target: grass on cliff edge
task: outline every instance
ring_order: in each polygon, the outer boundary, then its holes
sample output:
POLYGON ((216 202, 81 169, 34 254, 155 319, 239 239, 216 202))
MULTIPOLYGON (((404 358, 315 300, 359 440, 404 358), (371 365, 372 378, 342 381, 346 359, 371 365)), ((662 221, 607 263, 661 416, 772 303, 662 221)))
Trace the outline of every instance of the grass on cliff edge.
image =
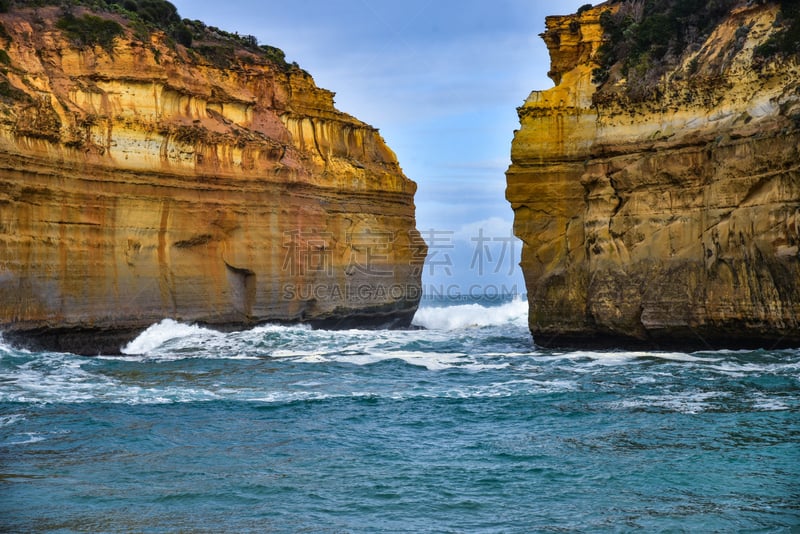
POLYGON ((97 15, 112 13, 124 16, 137 37, 144 42, 153 30, 163 31, 176 43, 203 56, 217 66, 226 67, 236 58, 236 49, 243 48, 273 64, 285 72, 299 70, 297 63, 287 63, 283 50, 269 45, 260 45, 254 36, 228 32, 201 22, 181 18, 175 6, 167 0, 0 0, 0 13, 16 8, 34 8, 54 5, 62 7, 63 15, 56 25, 63 31, 79 46, 99 45, 111 50, 114 38, 123 33, 124 28, 115 21, 97 15), (95 13, 76 17, 73 13, 75 7, 84 7, 95 13))

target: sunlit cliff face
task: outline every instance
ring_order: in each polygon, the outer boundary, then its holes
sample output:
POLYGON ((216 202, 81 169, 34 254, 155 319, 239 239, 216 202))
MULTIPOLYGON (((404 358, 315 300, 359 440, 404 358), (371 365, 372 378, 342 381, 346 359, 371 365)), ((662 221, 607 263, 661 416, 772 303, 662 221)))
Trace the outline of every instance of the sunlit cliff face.
POLYGON ((0 331, 35 335, 42 343, 79 351, 117 350, 120 340, 164 317, 230 327, 268 321, 299 321, 332 324, 408 324, 420 298, 420 268, 426 252, 415 226, 413 196, 417 186, 403 175, 395 156, 375 129, 333 108, 333 93, 316 87, 310 76, 298 68, 282 68, 244 49, 237 49, 233 60, 223 67, 155 32, 143 42, 128 29, 108 47, 76 45, 55 26, 61 11, 56 7, 0 13, 8 58, 0 101, 0 331), (109 334, 110 343, 100 342, 101 333, 109 334))
POLYGON ((513 141, 507 196, 515 212, 515 232, 524 242, 522 264, 529 293, 531 330, 538 345, 604 345, 684 346, 689 348, 800 345, 800 69, 794 59, 775 59, 755 65, 752 51, 773 33, 778 6, 765 4, 735 9, 696 50, 687 51, 677 66, 666 73, 653 97, 634 102, 625 96, 625 78, 599 89, 592 81, 593 61, 603 37, 599 16, 608 6, 602 5, 576 16, 548 18, 545 36, 553 61, 551 76, 558 84, 550 90, 533 92, 519 111, 521 126, 513 141))

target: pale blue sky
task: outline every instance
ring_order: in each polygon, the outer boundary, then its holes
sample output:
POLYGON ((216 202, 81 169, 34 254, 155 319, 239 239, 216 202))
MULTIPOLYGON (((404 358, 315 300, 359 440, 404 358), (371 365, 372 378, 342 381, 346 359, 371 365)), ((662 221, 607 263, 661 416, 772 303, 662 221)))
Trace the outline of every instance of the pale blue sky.
POLYGON ((405 173, 420 185, 416 199, 418 228, 435 239, 432 262, 425 272, 426 285, 441 288, 450 284, 515 287, 524 292, 518 266, 520 247, 508 242, 513 214, 503 195, 513 132, 519 127, 516 110, 532 90, 550 88, 548 51, 538 35, 544 30, 545 16, 574 13, 586 0, 547 2, 536 0, 403 0, 295 0, 291 2, 272 2, 261 0, 172 0, 183 18, 198 19, 228 31, 257 36, 260 43, 277 46, 313 76, 317 85, 336 92, 336 107, 378 128, 396 154, 405 173))

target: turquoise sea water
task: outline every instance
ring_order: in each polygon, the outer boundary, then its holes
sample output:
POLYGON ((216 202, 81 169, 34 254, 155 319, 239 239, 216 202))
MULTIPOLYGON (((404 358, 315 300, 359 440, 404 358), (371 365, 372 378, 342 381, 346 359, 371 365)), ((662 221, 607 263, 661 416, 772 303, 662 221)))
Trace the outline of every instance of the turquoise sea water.
POLYGON ((264 327, 225 335, 164 320, 128 347, 129 356, 92 358, 17 350, 0 341, 0 530, 14 532, 800 532, 800 350, 684 353, 632 352, 560 352, 535 349, 525 327, 525 302, 488 306, 473 304, 422 308, 415 321, 429 329, 409 331, 315 331, 298 327, 264 327))

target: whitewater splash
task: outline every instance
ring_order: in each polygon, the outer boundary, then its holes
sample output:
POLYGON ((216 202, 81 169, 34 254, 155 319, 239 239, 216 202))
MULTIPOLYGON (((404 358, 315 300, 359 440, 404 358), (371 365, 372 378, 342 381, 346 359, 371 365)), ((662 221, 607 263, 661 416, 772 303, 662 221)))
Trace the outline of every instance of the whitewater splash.
POLYGON ((194 336, 206 336, 221 335, 223 334, 194 325, 180 323, 171 319, 164 319, 159 323, 152 325, 135 339, 122 348, 121 353, 128 355, 142 355, 154 350, 170 340, 194 336))
MULTIPOLYGON (((229 342, 247 338, 254 340, 270 334, 278 334, 284 345, 287 340, 297 341, 301 337, 302 350, 308 355, 307 347, 315 340, 320 341, 334 337, 363 341, 361 337, 372 341, 385 338, 395 338, 399 340, 404 336, 400 333, 363 331, 357 329, 332 333, 321 330, 313 331, 307 326, 278 326, 270 325, 258 327, 248 331, 226 334, 203 327, 178 322, 171 319, 166 319, 149 327, 120 351, 124 354, 131 356, 148 354, 168 345, 176 349, 186 348, 187 343, 207 346, 223 345, 229 342)), ((527 303, 518 297, 502 306, 488 307, 477 304, 420 308, 413 321, 413 325, 434 331, 451 331, 469 328, 501 326, 507 325, 518 326, 525 326, 527 319, 527 303)), ((287 356, 287 346, 277 347, 269 356, 287 356)), ((295 354, 290 349, 288 354, 295 354)))
POLYGON ((474 327, 500 326, 510 324, 523 326, 527 323, 528 303, 517 295, 510 303, 495 307, 487 307, 477 304, 470 304, 442 307, 425 307, 418 309, 412 324, 433 330, 444 330, 448 331, 474 327))
MULTIPOLYGON (((596 381, 593 377, 632 373, 636 375, 628 386, 631 396, 613 401, 611 409, 662 409, 685 413, 697 413, 714 409, 731 400, 715 388, 692 388, 682 397, 669 390, 652 392, 648 390, 691 371, 712 378, 706 382, 752 380, 752 376, 796 376, 800 365, 795 352, 777 355, 746 353, 683 353, 612 351, 550 351, 537 349, 531 340, 526 321, 526 303, 519 299, 499 306, 472 304, 421 308, 413 322, 422 329, 394 330, 316 330, 304 325, 284 326, 266 325, 239 332, 224 333, 167 319, 150 327, 124 348, 125 355, 87 358, 64 353, 39 353, 18 350, 0 341, 0 401, 40 403, 58 402, 77 403, 100 401, 133 405, 217 401, 282 403, 337 398, 380 397, 394 400, 427 397, 477 398, 574 392, 596 381), (355 376, 379 378, 353 383, 355 376)), ((759 410, 782 411, 792 406, 765 393, 763 397, 751 396, 750 403, 759 410)), ((781 386, 787 379, 762 378, 766 388, 781 386)))

